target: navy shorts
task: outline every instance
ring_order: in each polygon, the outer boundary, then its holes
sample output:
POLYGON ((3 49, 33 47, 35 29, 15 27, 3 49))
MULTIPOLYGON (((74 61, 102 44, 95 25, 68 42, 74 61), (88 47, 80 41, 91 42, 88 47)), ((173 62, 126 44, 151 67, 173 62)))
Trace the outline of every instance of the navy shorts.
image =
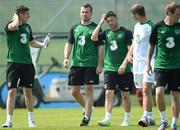
POLYGON ((105 89, 108 90, 116 90, 116 88, 118 88, 122 91, 129 92, 127 91, 131 91, 132 87, 134 86, 133 77, 133 76, 132 72, 125 73, 121 75, 118 74, 118 72, 109 71, 105 71, 104 74, 104 79, 105 89))
POLYGON ((15 63, 9 62, 7 63, 7 67, 6 71, 7 71, 6 77, 8 88, 9 89, 13 88, 17 88, 17 84, 18 85, 23 87, 32 88, 34 84, 35 70, 34 65, 32 64, 27 64, 15 63))
POLYGON ((78 67, 72 66, 70 69, 69 77, 69 81, 68 85, 79 85, 77 86, 82 85, 95 85, 99 84, 99 75, 96 74, 96 67, 78 67))
POLYGON ((180 79, 179 75, 180 73, 180 69, 154 69, 155 79, 156 83, 156 87, 163 86, 164 88, 166 85, 168 90, 176 91, 180 91, 180 79))

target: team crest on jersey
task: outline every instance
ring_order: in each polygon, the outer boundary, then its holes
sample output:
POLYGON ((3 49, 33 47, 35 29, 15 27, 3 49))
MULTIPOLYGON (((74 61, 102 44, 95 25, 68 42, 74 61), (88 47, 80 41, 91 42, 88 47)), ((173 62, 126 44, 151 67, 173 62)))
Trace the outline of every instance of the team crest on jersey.
POLYGON ((180 29, 175 29, 175 33, 176 35, 180 35, 180 29))
POLYGON ((166 32, 166 28, 161 28, 160 31, 161 34, 165 34, 166 32))
POLYGON ((123 34, 119 34, 118 33, 117 38, 122 38, 123 36, 123 34))
POLYGON ((90 29, 89 34, 92 34, 93 31, 91 30, 90 29))
POLYGON ((75 28, 74 32, 78 32, 80 30, 76 29, 75 28))

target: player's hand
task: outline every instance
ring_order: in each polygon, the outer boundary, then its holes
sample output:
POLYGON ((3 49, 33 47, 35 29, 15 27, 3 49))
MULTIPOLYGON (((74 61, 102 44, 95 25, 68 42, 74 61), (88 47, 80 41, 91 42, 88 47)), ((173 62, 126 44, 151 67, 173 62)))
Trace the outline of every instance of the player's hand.
POLYGON ((118 72, 120 75, 124 73, 125 73, 125 71, 126 65, 121 65, 118 70, 118 72))
POLYGON ((103 14, 101 19, 100 22, 102 25, 104 23, 106 18, 106 14, 103 14))
POLYGON ((20 18, 19 17, 16 13, 14 13, 12 21, 13 20, 14 21, 20 18))
POLYGON ((64 58, 63 65, 65 68, 69 68, 69 59, 66 58, 65 60, 64 58))
POLYGON ((50 33, 48 33, 44 39, 43 41, 44 47, 45 48, 47 48, 49 44, 51 34, 50 36, 50 33))
POLYGON ((128 54, 127 59, 129 63, 133 63, 133 55, 129 55, 128 54))
POLYGON ((97 76, 98 75, 103 72, 103 67, 101 66, 97 66, 96 71, 97 76))
POLYGON ((153 73, 151 65, 148 65, 147 63, 146 69, 146 73, 149 75, 151 75, 153 73))

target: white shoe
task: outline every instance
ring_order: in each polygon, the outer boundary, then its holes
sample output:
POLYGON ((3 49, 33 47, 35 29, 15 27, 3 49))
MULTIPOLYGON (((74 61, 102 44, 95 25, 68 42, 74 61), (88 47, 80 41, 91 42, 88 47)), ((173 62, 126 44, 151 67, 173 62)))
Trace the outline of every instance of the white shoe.
POLYGON ((111 120, 109 119, 103 119, 105 120, 97 121, 97 123, 98 125, 103 126, 111 126, 111 120))
POLYGON ((12 123, 10 122, 5 121, 7 122, 3 124, 2 127, 5 128, 11 128, 12 127, 12 123))
POLYGON ((28 123, 29 123, 29 127, 36 127, 35 122, 34 120, 29 120, 28 123))
POLYGON ((122 122, 121 126, 128 126, 129 125, 129 121, 127 120, 123 120, 123 124, 122 122))

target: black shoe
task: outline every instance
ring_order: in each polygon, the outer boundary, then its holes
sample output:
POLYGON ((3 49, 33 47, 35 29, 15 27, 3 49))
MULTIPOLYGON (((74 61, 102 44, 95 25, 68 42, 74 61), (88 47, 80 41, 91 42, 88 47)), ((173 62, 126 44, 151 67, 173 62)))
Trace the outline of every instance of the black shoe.
MULTIPOLYGON (((90 121, 92 113, 94 109, 94 107, 93 105, 89 115, 89 121, 90 121)), ((84 109, 82 115, 85 116, 85 111, 84 109)))
POLYGON ((151 126, 156 125, 155 120, 151 118, 148 118, 148 125, 151 126))
POLYGON ((138 125, 144 127, 148 127, 148 119, 144 117, 145 118, 140 119, 138 123, 138 125))
POLYGON ((80 125, 81 126, 88 126, 89 120, 85 117, 84 117, 80 125))
POLYGON ((94 106, 93 106, 90 112, 89 117, 89 122, 91 119, 92 113, 94 109, 94 106))

